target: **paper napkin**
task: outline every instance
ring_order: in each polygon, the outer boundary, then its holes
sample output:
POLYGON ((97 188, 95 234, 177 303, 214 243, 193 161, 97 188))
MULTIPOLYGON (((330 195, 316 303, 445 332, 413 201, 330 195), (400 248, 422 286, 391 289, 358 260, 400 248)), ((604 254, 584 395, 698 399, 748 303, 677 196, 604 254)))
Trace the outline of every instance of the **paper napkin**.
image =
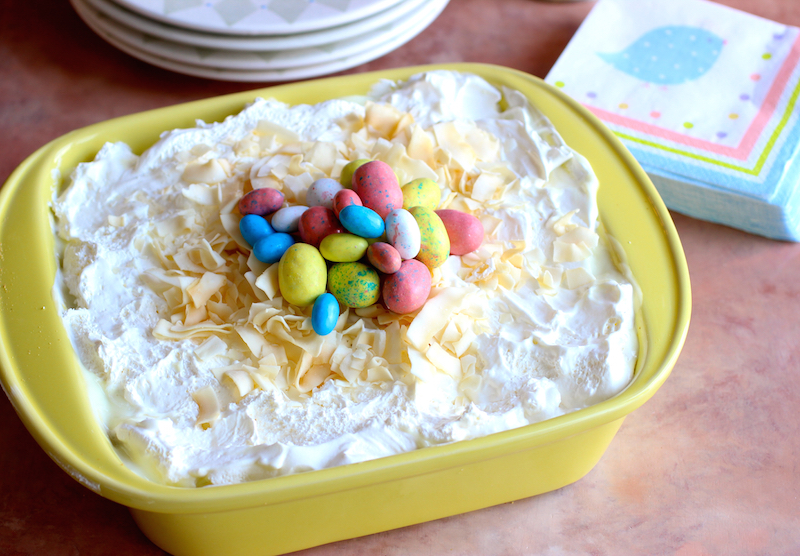
POLYGON ((694 217, 720 223, 776 239, 800 241, 800 133, 798 99, 800 92, 800 30, 704 0, 599 0, 545 79, 582 103, 618 135, 647 172, 669 208, 694 217))

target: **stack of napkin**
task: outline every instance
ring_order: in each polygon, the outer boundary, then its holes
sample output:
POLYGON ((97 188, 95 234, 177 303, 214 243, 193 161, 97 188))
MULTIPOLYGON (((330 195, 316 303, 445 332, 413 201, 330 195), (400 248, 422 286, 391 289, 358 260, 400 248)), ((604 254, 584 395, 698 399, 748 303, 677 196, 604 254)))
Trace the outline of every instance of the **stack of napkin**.
POLYGON ((776 239, 800 241, 800 133, 798 99, 800 92, 800 30, 703 0, 599 0, 545 80, 581 102, 617 134, 651 177, 668 207, 682 213, 776 239))

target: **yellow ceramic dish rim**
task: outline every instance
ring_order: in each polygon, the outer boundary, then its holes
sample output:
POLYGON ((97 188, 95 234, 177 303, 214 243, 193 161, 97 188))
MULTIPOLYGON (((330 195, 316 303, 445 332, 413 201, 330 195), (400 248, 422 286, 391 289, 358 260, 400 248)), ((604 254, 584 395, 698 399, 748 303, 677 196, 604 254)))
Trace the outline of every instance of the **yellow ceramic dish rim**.
POLYGON ((689 273, 679 238, 667 210, 645 172, 610 130, 577 102, 532 75, 502 67, 482 64, 443 64, 395 69, 272 87, 202 100, 117 118, 79 129, 48 143, 20 164, 0 193, 0 382, 24 424, 50 457, 79 482, 105 497, 132 508, 165 513, 197 513, 245 508, 331 493, 498 457, 534 446, 548 444, 624 417, 649 399, 666 379, 675 364, 687 334, 691 308, 689 273), (419 72, 440 69, 475 73, 493 83, 521 90, 552 120, 567 143, 589 159, 600 179, 599 212, 607 232, 619 241, 645 297, 638 329, 647 353, 641 353, 633 383, 618 396, 585 409, 547 421, 469 441, 434 447, 353 465, 235 485, 195 489, 176 488, 149 482, 124 466, 89 408, 82 375, 50 293, 56 268, 48 205, 54 187, 79 162, 91 160, 105 141, 125 141, 138 153, 154 143, 160 133, 178 127, 192 127, 198 117, 210 123, 236 113, 255 97, 272 97, 292 104, 320 102, 329 98, 363 94, 379 79, 401 80, 419 72), (73 416, 86 431, 78 432, 64 421, 73 416))

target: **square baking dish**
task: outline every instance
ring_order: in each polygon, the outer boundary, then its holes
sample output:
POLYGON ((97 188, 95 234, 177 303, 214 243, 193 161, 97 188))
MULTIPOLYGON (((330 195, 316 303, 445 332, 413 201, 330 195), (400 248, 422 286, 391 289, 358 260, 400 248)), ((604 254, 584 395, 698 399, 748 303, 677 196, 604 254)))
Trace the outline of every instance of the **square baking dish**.
POLYGON ((573 483, 588 473, 601 457, 626 416, 650 398, 665 381, 677 360, 688 330, 691 308, 689 275, 680 241, 668 212, 644 171, 605 125, 569 97, 535 77, 503 67, 475 64, 449 64, 405 68, 290 84, 203 100, 118 118, 74 131, 38 149, 9 177, 0 194, 0 382, 24 424, 49 456, 68 474, 95 493, 126 506, 145 535, 168 552, 179 555, 269 556, 400 527, 540 494, 573 483), (640 346, 633 382, 617 397, 560 417, 472 440, 432 447, 367 462, 241 484, 192 489, 165 486, 148 481, 124 466, 91 408, 83 373, 60 319, 52 293, 57 264, 48 206, 54 192, 78 163, 91 160, 106 141, 126 141, 138 154, 154 143, 163 131, 194 126, 196 118, 213 123, 238 112, 255 97, 271 97, 291 104, 315 103, 329 99, 364 94, 379 79, 399 80, 437 68, 478 74, 493 84, 518 89, 551 120, 569 146, 588 158, 600 181, 598 197, 600 221, 621 251, 642 293, 642 305, 636 316, 640 346))

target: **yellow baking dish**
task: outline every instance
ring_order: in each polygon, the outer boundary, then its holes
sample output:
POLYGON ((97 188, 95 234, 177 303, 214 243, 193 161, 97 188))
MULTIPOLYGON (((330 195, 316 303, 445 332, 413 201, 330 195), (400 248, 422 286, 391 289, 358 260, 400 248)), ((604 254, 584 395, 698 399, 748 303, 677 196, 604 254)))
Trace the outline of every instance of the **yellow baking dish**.
POLYGON ((654 394, 673 368, 688 330, 691 302, 688 272, 679 239, 668 212, 643 170, 610 131, 579 104, 535 77, 506 68, 478 64, 451 64, 406 68, 305 82, 234 94, 118 118, 69 133, 39 149, 12 174, 0 193, 0 373, 1 384, 25 425, 45 451, 71 476, 98 494, 129 507, 138 526, 156 544, 175 555, 259 555, 278 554, 448 516, 557 489, 580 479, 597 463, 625 417, 654 394), (236 485, 192 489, 174 488, 150 482, 124 466, 91 409, 82 371, 61 322, 51 292, 57 265, 48 205, 53 191, 79 162, 91 160, 106 141, 125 141, 139 153, 156 141, 163 130, 193 126, 196 118, 211 122, 237 112, 256 96, 272 97, 292 104, 320 102, 329 98, 363 94, 380 78, 399 80, 430 69, 451 69, 478 74, 491 82, 520 90, 551 119, 568 144, 588 158, 600 179, 599 206, 602 224, 620 246, 644 296, 638 322, 641 346, 633 383, 618 396, 589 408, 532 425, 484 437, 352 465, 236 485))

